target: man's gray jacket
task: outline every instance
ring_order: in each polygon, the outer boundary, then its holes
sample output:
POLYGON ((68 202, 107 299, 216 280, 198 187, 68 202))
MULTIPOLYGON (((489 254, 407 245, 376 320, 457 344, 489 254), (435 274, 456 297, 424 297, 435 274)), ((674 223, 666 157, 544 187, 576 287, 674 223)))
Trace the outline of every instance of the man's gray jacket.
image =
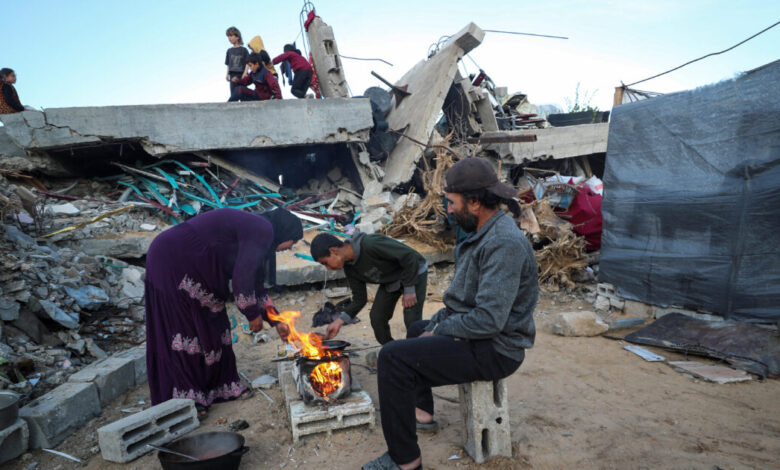
POLYGON ((520 362, 524 359, 524 350, 533 347, 535 335, 533 314, 538 298, 538 277, 537 266, 531 245, 512 219, 500 209, 481 229, 464 240, 455 250, 456 263, 454 277, 443 298, 446 307, 436 313, 427 329, 437 335, 444 335, 471 340, 491 338, 497 352, 520 362))

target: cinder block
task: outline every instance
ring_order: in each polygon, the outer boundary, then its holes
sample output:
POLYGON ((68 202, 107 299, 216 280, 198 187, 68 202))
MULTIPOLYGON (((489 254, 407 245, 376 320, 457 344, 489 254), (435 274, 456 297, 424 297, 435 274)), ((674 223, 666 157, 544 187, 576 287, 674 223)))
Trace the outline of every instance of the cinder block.
POLYGON ((21 409, 19 413, 20 417, 24 418, 29 428, 30 448, 53 448, 89 420, 100 413, 101 409, 97 388, 93 383, 81 383, 69 382, 60 386, 31 402, 21 409))
POLYGON ((91 364, 68 378, 69 382, 88 383, 94 383, 97 388, 101 406, 106 405, 135 385, 135 372, 134 359, 131 357, 125 357, 113 356, 106 359, 91 364))
POLYGON ((627 316, 631 317, 635 317, 645 319, 652 317, 653 310, 652 305, 644 304, 646 303, 630 300, 625 300, 624 304, 623 311, 627 316))
POLYGON ((0 430, 0 465, 21 455, 28 449, 29 439, 29 431, 26 422, 20 418, 12 425, 4 429, 0 430))
POLYGON ((132 360, 134 367, 134 373, 135 377, 134 381, 134 385, 137 386, 141 385, 147 382, 146 348, 144 344, 138 346, 121 352, 114 355, 114 357, 123 358, 128 358, 132 360))
POLYGON ((200 426, 194 401, 187 399, 171 399, 148 409, 114 422, 98 429, 99 446, 104 459, 124 464, 145 454, 151 450, 147 445, 163 445, 200 426))
MULTIPOLYGON (((278 368, 280 386, 284 394, 291 425, 291 429, 294 442, 298 442, 302 436, 325 432, 329 435, 336 430, 366 425, 373 427, 376 421, 375 410, 371 399, 367 392, 362 390, 357 391, 358 386, 353 386, 351 395, 336 403, 325 405, 306 405, 301 398, 294 383, 291 362, 280 362, 278 368)), ((354 381, 352 385, 358 385, 354 381)))
POLYGON ((597 286, 597 293, 604 296, 609 297, 617 297, 617 292, 615 288, 612 284, 606 283, 598 283, 597 286))
POLYGON ((496 456, 512 456, 509 409, 506 383, 504 379, 495 381, 477 381, 459 385, 461 412, 465 428, 465 441, 464 446, 467 452, 477 464, 481 464, 490 458, 496 456))

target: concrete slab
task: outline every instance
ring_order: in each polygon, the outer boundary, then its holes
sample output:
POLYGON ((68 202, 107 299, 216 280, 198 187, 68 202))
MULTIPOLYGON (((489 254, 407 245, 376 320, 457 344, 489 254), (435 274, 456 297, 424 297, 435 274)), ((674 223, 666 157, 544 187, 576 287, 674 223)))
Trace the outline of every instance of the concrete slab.
POLYGON ((16 145, 29 150, 58 149, 126 140, 139 142, 147 152, 153 155, 211 150, 242 149, 328 143, 367 142, 373 123, 369 99, 333 99, 326 100, 273 100, 243 103, 217 103, 92 107, 54 108, 42 112, 30 111, 0 116, 8 135, 16 145))
POLYGON ((279 362, 278 367, 278 374, 282 390, 284 394, 294 442, 298 442, 302 436, 325 432, 329 435, 335 430, 343 429, 366 425, 373 427, 376 421, 374 406, 368 393, 362 390, 352 392, 350 396, 334 404, 313 406, 304 404, 293 381, 292 368, 293 362, 279 362))
POLYGON ((322 96, 326 98, 348 97, 349 93, 345 76, 332 27, 323 22, 320 17, 315 17, 310 23, 307 30, 312 58, 317 75, 317 78, 322 96))
POLYGON ((113 356, 104 360, 93 363, 70 376, 68 382, 89 383, 93 383, 97 387, 99 399, 102 406, 106 405, 135 385, 135 373, 134 358, 125 356, 113 356))
POLYGON ((29 431, 26 422, 20 418, 15 423, 8 427, 0 430, 0 464, 7 462, 23 454, 28 449, 29 441, 29 431))
POLYGON ((573 126, 544 128, 527 131, 508 131, 486 132, 482 134, 481 138, 495 138, 519 135, 537 135, 537 142, 517 142, 484 145, 485 150, 496 152, 501 159, 507 163, 520 164, 549 158, 558 159, 569 158, 606 152, 609 123, 598 123, 573 126))
POLYGON ((185 399, 171 399, 145 410, 114 422, 98 429, 99 444, 103 458, 112 462, 125 463, 135 459, 153 450, 146 445, 163 445, 198 427, 199 423, 196 407, 193 400, 185 399))
POLYGON ((749 381, 753 380, 752 376, 742 370, 738 370, 724 366, 694 361, 671 361, 667 363, 678 372, 687 373, 704 380, 721 384, 737 382, 749 381))
POLYGON ((101 409, 96 386, 91 383, 79 383, 67 382, 24 406, 19 412, 19 416, 25 420, 29 428, 31 448, 53 448, 92 418, 100 413, 101 409))
MULTIPOLYGON (((428 142, 445 99, 455 77, 458 61, 467 53, 479 45, 484 37, 484 33, 476 24, 472 23, 454 35, 449 40, 436 55, 417 64, 394 84, 398 86, 407 85, 411 95, 403 99, 399 105, 391 110, 387 118, 391 129, 398 130, 408 127, 405 134, 421 142, 428 142)), ((415 164, 422 154, 420 146, 407 139, 402 137, 388 158, 385 169, 384 186, 390 188, 409 181, 415 170, 415 164)))

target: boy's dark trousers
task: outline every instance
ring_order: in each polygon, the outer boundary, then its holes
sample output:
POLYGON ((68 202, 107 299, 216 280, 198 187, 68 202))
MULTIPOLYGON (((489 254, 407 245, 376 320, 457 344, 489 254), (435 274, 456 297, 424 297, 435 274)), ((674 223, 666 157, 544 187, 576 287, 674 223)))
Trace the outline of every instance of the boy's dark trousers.
POLYGON ((407 340, 393 341, 383 346, 379 353, 377 366, 378 376, 378 387, 382 427, 390 457, 399 465, 411 462, 421 455, 417 442, 415 406, 433 415, 434 409, 431 387, 464 383, 480 380, 489 381, 505 378, 516 371, 521 363, 496 352, 491 339, 477 340, 464 340, 441 335, 419 338, 430 321, 419 321, 407 328, 407 340))
POLYGON ((307 70, 302 70, 295 72, 293 80, 291 89, 291 93, 298 98, 304 98, 311 84, 312 78, 313 76, 311 71, 307 70))
MULTIPOLYGON (((395 307, 403 292, 403 286, 394 292, 388 292, 384 286, 380 285, 377 291, 370 313, 370 320, 376 339, 381 344, 385 344, 393 340, 390 329, 389 322, 393 315, 395 307)), ((413 323, 422 319, 423 306, 426 297, 427 287, 427 272, 418 275, 414 286, 417 299, 417 304, 410 308, 404 308, 403 313, 405 326, 408 330, 413 323)))
POLYGON ((232 91, 228 102, 243 101, 257 101, 261 99, 258 96, 256 91, 245 86, 236 86, 232 91))
POLYGON ((233 95, 234 89, 240 86, 236 83, 232 82, 232 78, 241 78, 243 74, 243 72, 229 72, 228 75, 231 80, 229 83, 231 98, 233 95))

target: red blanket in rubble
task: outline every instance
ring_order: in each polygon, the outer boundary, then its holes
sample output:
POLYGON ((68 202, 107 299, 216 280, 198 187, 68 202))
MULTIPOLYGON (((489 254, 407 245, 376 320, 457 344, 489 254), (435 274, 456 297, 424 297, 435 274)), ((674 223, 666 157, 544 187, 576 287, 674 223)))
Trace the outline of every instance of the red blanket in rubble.
MULTIPOLYGON (((601 210, 602 196, 595 193, 585 184, 576 185, 578 191, 568 210, 559 214, 564 219, 570 222, 574 225, 573 230, 584 237, 586 241, 586 249, 591 251, 600 249, 602 228, 602 215, 601 210)), ((574 182, 570 180, 570 185, 574 182)))

